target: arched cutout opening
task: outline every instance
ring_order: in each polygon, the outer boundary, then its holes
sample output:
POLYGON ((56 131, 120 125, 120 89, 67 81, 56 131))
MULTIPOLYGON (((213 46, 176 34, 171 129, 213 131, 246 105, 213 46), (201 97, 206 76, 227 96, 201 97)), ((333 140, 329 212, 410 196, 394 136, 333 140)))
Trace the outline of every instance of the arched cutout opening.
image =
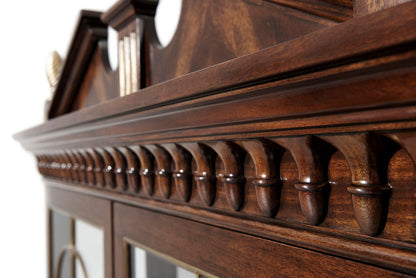
POLYGON ((166 47, 170 43, 176 32, 179 22, 181 13, 182 5, 182 0, 159 0, 159 3, 157 7, 155 18, 155 27, 158 39, 161 47, 166 47))
POLYGON ((108 40, 107 44, 108 52, 108 57, 111 71, 115 71, 117 69, 119 64, 118 59, 118 35, 117 31, 110 26, 108 26, 108 35, 107 40, 108 40))

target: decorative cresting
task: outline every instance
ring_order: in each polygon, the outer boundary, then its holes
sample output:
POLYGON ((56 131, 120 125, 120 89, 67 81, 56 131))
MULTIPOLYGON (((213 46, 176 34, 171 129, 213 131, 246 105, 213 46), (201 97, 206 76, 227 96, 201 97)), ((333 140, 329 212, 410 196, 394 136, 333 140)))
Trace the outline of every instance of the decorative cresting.
POLYGON ((324 220, 328 210, 329 188, 328 176, 327 175, 328 162, 334 150, 330 146, 318 138, 313 136, 301 136, 303 137, 281 138, 271 139, 289 151, 297 164, 299 179, 295 186, 298 191, 299 200, 303 214, 312 225, 320 225, 324 220))
POLYGON ((396 145, 385 137, 369 133, 362 133, 360 134, 325 136, 324 139, 341 151, 348 163, 351 171, 352 179, 352 184, 346 189, 351 193, 355 217, 362 231, 366 234, 372 236, 378 235, 383 229, 386 222, 389 205, 389 199, 391 192, 391 188, 388 184, 387 177, 388 162, 397 149, 396 145))
POLYGON ((282 180, 280 174, 280 164, 284 152, 288 151, 294 159, 298 172, 298 180, 295 185, 303 214, 311 224, 318 225, 324 221, 328 210, 328 202, 330 187, 328 180, 328 161, 336 149, 343 154, 350 168, 352 175, 351 185, 347 189, 351 195, 355 217, 363 233, 373 236, 377 235, 383 230, 387 216, 391 189, 387 181, 387 172, 389 161, 400 145, 416 158, 415 132, 399 132, 383 135, 369 133, 287 137, 230 141, 190 142, 104 147, 57 151, 52 153, 37 153, 40 174, 45 176, 62 179, 87 186, 127 194, 147 196, 153 198, 170 200, 174 187, 178 195, 174 201, 188 203, 191 198, 193 190, 197 191, 203 205, 212 206, 216 200, 218 186, 223 186, 226 199, 232 211, 243 210, 248 200, 244 193, 252 191, 247 187, 254 186, 257 204, 264 216, 273 217, 277 214, 280 206, 282 180), (252 163, 254 174, 244 173, 246 167, 252 163))

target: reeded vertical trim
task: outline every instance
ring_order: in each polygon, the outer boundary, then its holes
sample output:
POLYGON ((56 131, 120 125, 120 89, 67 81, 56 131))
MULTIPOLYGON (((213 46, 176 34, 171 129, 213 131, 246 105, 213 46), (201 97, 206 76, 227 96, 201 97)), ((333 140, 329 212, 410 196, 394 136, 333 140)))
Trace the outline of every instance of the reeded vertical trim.
POLYGON ((124 61, 125 81, 125 95, 127 95, 131 94, 132 90, 131 81, 132 83, 132 72, 131 53, 130 37, 126 36, 122 39, 124 39, 124 61))
MULTIPOLYGON (((137 92, 140 88, 139 72, 140 62, 140 52, 139 48, 140 42, 138 41, 138 37, 136 33, 131 31, 130 36, 130 49, 131 59, 130 57, 131 65, 131 93, 133 93, 137 92)), ((137 29, 138 31, 138 26, 137 29)))
POLYGON ((126 70, 125 56, 125 52, 124 39, 120 39, 118 44, 119 70, 119 81, 120 97, 124 97, 126 94, 126 73, 125 68, 126 70))

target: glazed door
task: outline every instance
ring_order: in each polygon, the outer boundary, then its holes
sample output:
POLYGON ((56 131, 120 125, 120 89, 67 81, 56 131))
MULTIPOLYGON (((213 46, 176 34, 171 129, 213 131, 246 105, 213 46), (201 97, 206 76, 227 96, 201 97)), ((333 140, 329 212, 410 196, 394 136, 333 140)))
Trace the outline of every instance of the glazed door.
POLYGON ((47 186, 47 194, 49 225, 49 277, 54 278, 108 278, 112 277, 111 226, 111 202, 107 200, 80 194, 47 186))

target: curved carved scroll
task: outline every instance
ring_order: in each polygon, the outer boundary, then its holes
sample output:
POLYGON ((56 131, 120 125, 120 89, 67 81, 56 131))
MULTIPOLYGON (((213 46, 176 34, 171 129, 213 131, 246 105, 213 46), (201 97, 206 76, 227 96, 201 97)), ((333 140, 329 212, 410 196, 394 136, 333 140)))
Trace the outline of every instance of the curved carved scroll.
POLYGON ((215 165, 215 156, 211 150, 207 147, 199 143, 181 143, 181 146, 190 152, 196 164, 196 170, 194 175, 197 185, 200 198, 210 207, 214 202, 216 194, 216 188, 215 165))
POLYGON ((86 150, 79 150, 79 151, 82 155, 84 157, 85 161, 86 168, 85 168, 87 179, 87 181, 88 185, 93 186, 96 184, 96 180, 94 172, 94 167, 95 169, 94 163, 94 159, 90 152, 86 150))
POLYGON ((298 192, 299 200, 303 214, 311 225, 320 225, 324 220, 328 210, 329 188, 329 184, 327 176, 327 167, 329 158, 332 152, 330 147, 320 143, 318 138, 311 136, 305 136, 304 137, 282 138, 271 139, 275 142, 286 148, 292 155, 297 165, 299 177, 299 181, 295 185, 298 192))
POLYGON ((140 175, 141 177, 141 184, 147 192, 148 195, 153 195, 154 191, 154 181, 153 160, 152 155, 145 149, 141 147, 136 145, 131 145, 133 146, 129 146, 129 149, 133 151, 134 153, 139 159, 141 167, 140 175))
POLYGON ((118 147, 118 150, 123 154, 125 158, 127 163, 125 172, 127 177, 128 190, 132 193, 136 193, 139 191, 140 187, 140 182, 139 178, 140 170, 140 165, 138 157, 137 157, 133 151, 128 148, 124 147, 118 147))
POLYGON ((236 142, 246 150, 254 162, 256 177, 252 182, 255 187, 258 204, 264 215, 271 218, 277 214, 280 204, 281 187, 282 183, 279 173, 279 167, 281 156, 283 151, 268 141, 264 140, 249 140, 243 141, 236 142))
POLYGON ((227 200, 232 208, 236 211, 240 210, 244 202, 244 188, 245 180, 243 167, 244 163, 244 155, 242 151, 234 143, 228 142, 219 141, 217 142, 210 142, 205 144, 212 148, 218 154, 222 161, 224 166, 224 173, 220 173, 219 177, 224 184, 227 200))
POLYGON ((50 155, 41 155, 43 163, 39 164, 43 169, 42 172, 43 172, 48 176, 53 176, 52 167, 52 161, 50 155))
POLYGON ((67 165, 64 159, 64 156, 60 153, 56 153, 58 154, 55 154, 53 159, 56 160, 55 164, 53 165, 56 165, 56 172, 55 174, 59 177, 61 177, 65 179, 68 179, 68 176, 67 165))
POLYGON ((103 173, 104 179, 104 186, 108 186, 111 188, 115 188, 116 186, 114 170, 115 166, 115 163, 112 157, 105 149, 101 148, 97 148, 96 151, 100 154, 103 159, 104 163, 103 173))
POLYGON ((408 132, 398 132, 386 135, 400 145, 404 149, 409 153, 412 158, 414 164, 416 167, 416 132, 412 132, 406 131, 408 132))
POLYGON ((127 163, 125 158, 121 152, 116 148, 109 147, 104 149, 112 156, 114 163, 114 168, 116 187, 119 191, 124 192, 127 188, 127 180, 126 171, 127 163))
POLYGON ((389 199, 391 192, 391 188, 387 183, 387 169, 389 160, 397 148, 384 138, 373 134, 365 133, 359 134, 326 136, 322 138, 332 144, 341 151, 348 163, 352 174, 352 184, 346 189, 351 193, 354 210, 355 218, 361 229, 366 234, 372 236, 378 235, 383 229, 386 222, 389 204, 389 199))
POLYGON ((175 183, 175 187, 178 193, 185 202, 188 202, 191 196, 192 190, 192 172, 191 157, 189 153, 182 147, 176 144, 162 144, 161 146, 168 151, 173 160, 174 164, 174 168, 173 179, 175 183))
POLYGON ((104 171, 105 163, 103 158, 100 153, 97 150, 90 148, 85 150, 92 156, 94 163, 94 168, 93 170, 95 178, 96 184, 102 187, 106 186, 105 185, 104 171))
POLYGON ((70 151, 67 151, 65 152, 70 161, 71 165, 72 165, 71 170, 71 174, 72 180, 76 182, 80 182, 79 169, 79 165, 77 160, 74 154, 70 151))
POLYGON ((38 153, 39 154, 35 154, 35 157, 37 161, 38 170, 41 175, 47 175, 47 170, 46 172, 47 166, 47 164, 44 156, 43 155, 38 153))
POLYGON ((85 159, 84 158, 79 151, 73 151, 73 153, 77 161, 79 166, 78 169, 79 181, 82 183, 88 183, 87 178, 85 159))
POLYGON ((171 194, 171 173, 170 168, 171 160, 170 156, 168 152, 162 148, 156 145, 146 145, 145 147, 152 153, 155 159, 157 171, 156 169, 156 182, 158 186, 165 198, 169 198, 171 194))

